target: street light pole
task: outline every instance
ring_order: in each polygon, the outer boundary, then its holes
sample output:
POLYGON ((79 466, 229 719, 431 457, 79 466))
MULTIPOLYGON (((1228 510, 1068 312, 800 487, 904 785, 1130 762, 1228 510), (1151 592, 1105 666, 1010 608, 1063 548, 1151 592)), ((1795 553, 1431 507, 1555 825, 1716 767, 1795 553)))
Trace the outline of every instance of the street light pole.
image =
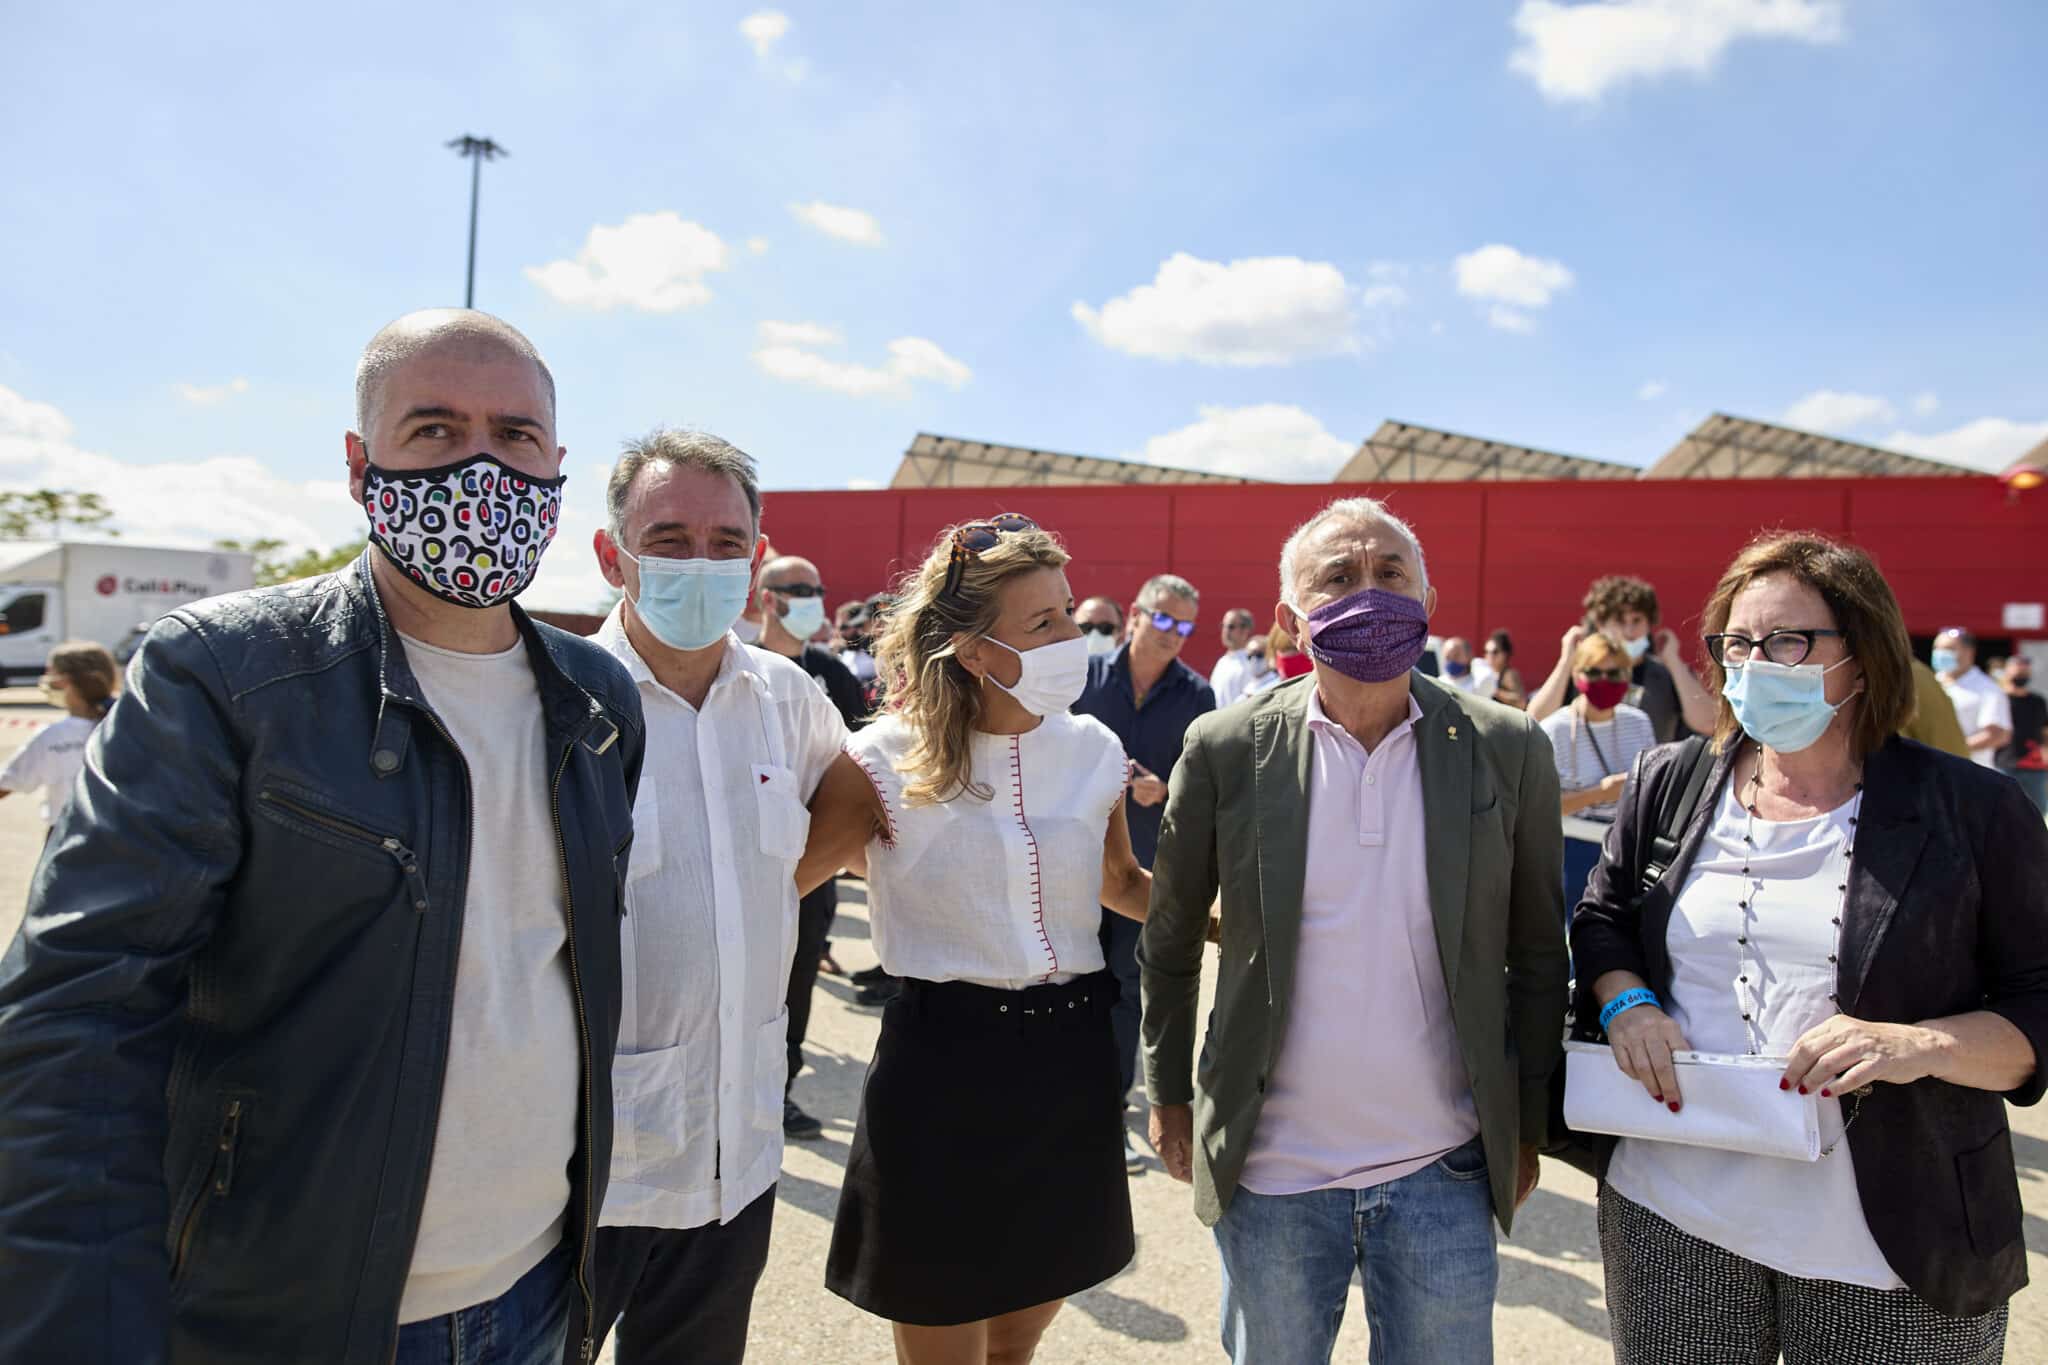
POLYGON ((468 259, 464 307, 473 307, 478 213, 481 165, 485 161, 509 154, 505 149, 488 138, 479 138, 466 134, 445 144, 461 156, 472 160, 472 188, 469 226, 468 259))

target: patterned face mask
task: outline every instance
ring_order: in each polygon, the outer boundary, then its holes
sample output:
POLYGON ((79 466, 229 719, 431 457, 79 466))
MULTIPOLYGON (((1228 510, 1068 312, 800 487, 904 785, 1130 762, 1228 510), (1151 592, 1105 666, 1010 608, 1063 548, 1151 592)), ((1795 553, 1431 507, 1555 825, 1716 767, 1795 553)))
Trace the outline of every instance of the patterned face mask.
POLYGON ((364 504, 370 525, 370 539, 394 566, 425 590, 453 604, 484 609, 510 600, 530 585, 543 552, 557 531, 564 476, 539 480, 481 452, 455 463, 422 470, 394 471, 366 464, 364 504))

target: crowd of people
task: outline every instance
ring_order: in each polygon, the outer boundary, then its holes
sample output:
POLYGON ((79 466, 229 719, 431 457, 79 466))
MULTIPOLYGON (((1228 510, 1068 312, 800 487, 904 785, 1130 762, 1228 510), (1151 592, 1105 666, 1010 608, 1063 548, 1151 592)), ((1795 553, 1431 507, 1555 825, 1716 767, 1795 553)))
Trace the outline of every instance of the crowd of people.
POLYGON ((156 625, 121 686, 103 649, 59 649, 44 684, 67 713, 0 773, 0 791, 43 789, 50 831, 0 975, 0 1359, 587 1365, 611 1335, 621 1363, 740 1360, 771 1239, 783 1143, 821 1134, 793 1089, 842 875, 862 877, 878 967, 859 984, 882 1009, 821 1282, 880 1321, 908 1365, 1026 1362, 1065 1301, 1131 1261, 1131 1100, 1142 1082, 1149 1142, 1220 1252, 1220 1341, 1237 1365, 1329 1360, 1353 1278, 1361 1278, 1376 1362, 1488 1362, 1500 1253, 1550 1153, 1599 1175, 1598 1226, 1617 1361, 1995 1362, 2027 1268, 2007 1103, 2048 1091, 2048 861, 2041 703, 2022 654, 1980 670, 1969 632, 1945 630, 1922 665, 1879 567, 1856 547, 1810 534, 1764 535, 1734 559, 1703 609, 1702 678, 1639 578, 1595 581, 1548 677, 1527 688, 1509 636, 1440 637, 1424 545, 1385 503, 1336 500, 1278 545, 1273 627, 1241 605, 1220 614, 1222 657, 1206 678, 1181 658, 1204 619, 1200 586, 1162 571, 1122 599, 1075 600, 1057 531, 1012 512, 947 528, 899 584, 836 608, 814 562, 768 549, 755 461, 716 435, 655 428, 616 459, 590 553, 621 599, 589 640, 541 625, 515 605, 560 524, 554 378, 524 336, 487 314, 438 309, 394 321, 363 352, 344 455, 371 545, 342 572, 184 607, 156 625), (1827 1147, 1807 1163, 1762 1153, 1743 1120, 1682 1129, 1705 1055, 1753 1059, 1786 1105, 1810 1100, 1827 1147), (1559 1110, 1567 1035, 1663 1124, 1574 1131, 1559 1110), (1568 825, 1604 821, 1573 868, 1568 825))

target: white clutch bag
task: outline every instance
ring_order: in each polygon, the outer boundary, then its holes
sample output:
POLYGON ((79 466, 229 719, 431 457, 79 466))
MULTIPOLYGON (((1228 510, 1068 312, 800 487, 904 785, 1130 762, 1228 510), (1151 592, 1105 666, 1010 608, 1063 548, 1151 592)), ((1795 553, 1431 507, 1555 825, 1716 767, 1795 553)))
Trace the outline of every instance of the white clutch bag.
POLYGON ((1783 1091, 1778 1086, 1786 1063, 1783 1057, 1712 1054, 1688 1051, 1673 1053, 1682 1104, 1677 1114, 1651 1097, 1641 1083, 1620 1072, 1607 1045, 1566 1040, 1564 1116, 1573 1130, 1712 1148, 1814 1163, 1840 1139, 1844 1128, 1839 1101, 1783 1091))

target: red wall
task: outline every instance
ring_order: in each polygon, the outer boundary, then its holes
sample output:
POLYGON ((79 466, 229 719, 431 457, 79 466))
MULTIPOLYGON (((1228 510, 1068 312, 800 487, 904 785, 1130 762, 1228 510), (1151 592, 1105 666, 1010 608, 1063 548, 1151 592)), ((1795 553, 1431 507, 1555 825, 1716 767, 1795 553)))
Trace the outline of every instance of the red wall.
POLYGON ((764 526, 776 550, 813 559, 829 589, 830 605, 878 591, 922 557, 942 527, 1004 511, 1022 512, 1061 536, 1076 559, 1068 574, 1077 597, 1107 595, 1127 604, 1144 579, 1161 570, 1179 573, 1202 591, 1202 624, 1184 657, 1205 672, 1220 650, 1215 629, 1225 608, 1244 605, 1267 624, 1278 593, 1277 552, 1291 529, 1337 496, 1379 496, 1417 530, 1440 602, 1432 630, 1474 640, 1502 626, 1516 637, 1518 666, 1532 688, 1547 673, 1589 581, 1606 573, 1634 573, 1657 587, 1664 620, 1697 656, 1698 613, 1723 567, 1761 529, 1812 529, 1853 539, 1877 556, 1916 636, 1959 625, 1986 636, 2000 636, 2002 603, 2048 601, 2048 489, 2016 496, 1987 478, 1922 479, 1479 483, 952 489, 770 493, 764 526))

